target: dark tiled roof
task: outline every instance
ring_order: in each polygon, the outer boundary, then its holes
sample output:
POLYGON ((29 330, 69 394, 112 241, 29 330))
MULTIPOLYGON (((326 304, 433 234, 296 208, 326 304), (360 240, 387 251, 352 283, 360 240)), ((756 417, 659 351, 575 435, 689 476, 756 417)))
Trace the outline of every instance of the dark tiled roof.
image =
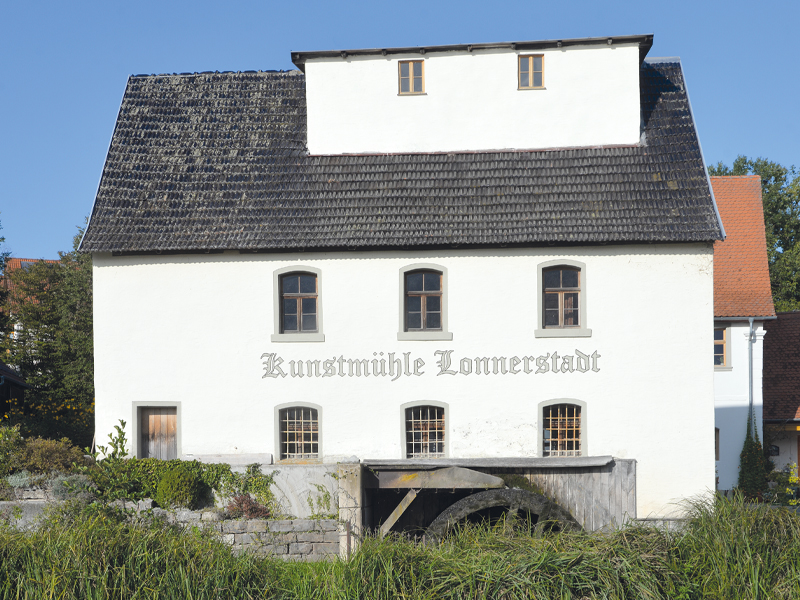
POLYGON ((26 388, 30 387, 25 383, 24 379, 20 376, 18 372, 12 368, 1 361, 0 362, 0 375, 5 379, 5 383, 14 384, 20 387, 24 387, 26 388))
POLYGON ((131 77, 126 89, 90 223, 81 247, 85 251, 141 251, 351 249, 399 247, 710 241, 721 236, 708 185, 679 62, 643 63, 641 70, 642 109, 646 143, 641 146, 537 151, 372 155, 308 156, 306 148, 305 81, 302 73, 232 73, 131 77))
POLYGON ((800 419, 800 311, 794 312, 778 313, 776 320, 765 322, 763 377, 763 419, 800 419))
POLYGON ((754 176, 711 177, 714 194, 727 236, 725 240, 714 242, 714 307, 715 317, 775 316, 769 273, 760 176, 754 176))

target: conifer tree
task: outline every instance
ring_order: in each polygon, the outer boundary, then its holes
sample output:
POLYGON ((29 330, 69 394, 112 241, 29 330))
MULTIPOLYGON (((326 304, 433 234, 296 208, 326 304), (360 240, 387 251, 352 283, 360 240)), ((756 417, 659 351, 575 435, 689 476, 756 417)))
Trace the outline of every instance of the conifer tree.
POLYGON ((755 424, 754 416, 751 409, 747 422, 747 432, 740 458, 738 487, 747 499, 760 499, 767 485, 767 477, 765 460, 762 447, 755 424))

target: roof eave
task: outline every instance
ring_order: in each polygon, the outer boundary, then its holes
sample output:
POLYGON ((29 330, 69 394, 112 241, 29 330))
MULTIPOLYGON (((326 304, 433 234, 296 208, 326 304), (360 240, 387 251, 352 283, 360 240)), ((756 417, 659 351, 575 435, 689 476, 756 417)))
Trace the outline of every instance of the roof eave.
POLYGON ((407 54, 419 54, 462 51, 470 52, 484 50, 502 49, 519 50, 539 50, 574 46, 639 44, 640 54, 640 63, 644 60, 653 44, 653 33, 642 35, 618 36, 606 36, 602 37, 505 42, 474 44, 460 44, 383 48, 291 52, 292 61, 301 71, 305 72, 305 64, 307 60, 320 58, 333 58, 340 57, 345 59, 349 56, 365 56, 407 54))

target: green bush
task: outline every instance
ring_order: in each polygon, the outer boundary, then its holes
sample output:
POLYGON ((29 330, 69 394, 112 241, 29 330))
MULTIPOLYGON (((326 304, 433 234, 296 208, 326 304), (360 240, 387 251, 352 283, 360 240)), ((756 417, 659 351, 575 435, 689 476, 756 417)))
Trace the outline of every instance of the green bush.
POLYGON ((48 482, 52 491, 53 497, 57 500, 62 500, 77 499, 82 502, 87 503, 92 501, 95 496, 96 486, 91 482, 87 476, 80 474, 75 474, 71 475, 59 475, 48 482))
POLYGON ((84 454, 82 450, 72 444, 67 437, 60 440, 51 440, 39 438, 28 438, 16 452, 15 461, 15 466, 33 473, 47 474, 55 472, 69 472, 73 470, 73 464, 84 464, 84 454))
POLYGON ((26 470, 22 470, 6 477, 5 479, 10 486, 14 488, 21 488, 37 486, 43 484, 45 480, 45 476, 41 474, 32 474, 26 470))
POLYGON ((0 501, 12 501, 16 499, 13 487, 3 478, 0 478, 0 501))
POLYGON ((155 500, 162 508, 169 508, 175 506, 193 509, 199 505, 203 494, 203 481, 190 471, 182 467, 177 467, 166 473, 159 483, 156 492, 155 500))
POLYGON ((14 460, 18 450, 23 444, 23 440, 20 433, 18 424, 12 427, 6 426, 0 426, 0 477, 3 477, 11 473, 15 469, 14 460))

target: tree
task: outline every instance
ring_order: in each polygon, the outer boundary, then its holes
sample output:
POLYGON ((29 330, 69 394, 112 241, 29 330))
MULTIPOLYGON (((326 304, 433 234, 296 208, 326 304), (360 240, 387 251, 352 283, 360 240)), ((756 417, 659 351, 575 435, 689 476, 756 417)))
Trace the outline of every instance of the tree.
MULTIPOLYGON (((10 330, 10 319, 6 310, 4 309, 8 292, 4 281, 0 280, 0 339, 4 339, 10 330)), ((4 249, 0 251, 0 276, 4 275, 5 271, 6 259, 10 256, 9 252, 4 249)), ((5 240, 4 236, 0 236, 0 245, 5 245, 5 240)), ((2 230, 2 226, 0 223, 0 231, 2 230)))
POLYGON ((54 438, 69 437, 73 442, 83 446, 90 445, 92 436, 94 404, 92 314, 92 279, 91 256, 76 252, 83 232, 79 232, 74 239, 73 251, 61 254, 58 263, 39 261, 5 274, 14 285, 3 307, 16 327, 15 335, 3 338, 3 348, 6 352, 6 361, 17 369, 32 389, 26 390, 24 402, 13 405, 9 417, 12 424, 19 423, 24 434, 54 438))
POLYGON ((747 432, 740 458, 738 487, 747 499, 760 499, 767 486, 767 471, 765 457, 754 422, 753 414, 751 409, 747 422, 747 432))
POLYGON ((773 299, 777 311, 800 310, 800 174, 794 166, 788 168, 763 158, 751 159, 741 155, 733 162, 733 168, 729 168, 721 162, 708 168, 711 176, 742 175, 756 174, 761 177, 763 203, 770 276, 773 299))

